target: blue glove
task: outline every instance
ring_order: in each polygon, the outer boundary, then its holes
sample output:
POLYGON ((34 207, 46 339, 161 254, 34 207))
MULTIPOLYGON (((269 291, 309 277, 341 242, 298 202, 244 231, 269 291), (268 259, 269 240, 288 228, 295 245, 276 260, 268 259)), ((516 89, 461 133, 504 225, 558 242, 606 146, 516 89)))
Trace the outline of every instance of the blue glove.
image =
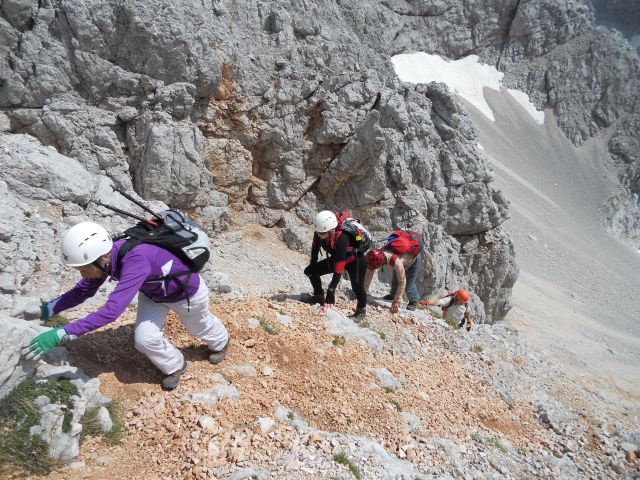
POLYGON ((57 327, 41 334, 32 339, 27 347, 23 348, 22 353, 27 359, 37 360, 48 351, 70 340, 71 338, 62 327, 57 327))
POLYGON ((50 317, 49 312, 49 307, 48 303, 42 303, 40 306, 40 320, 44 321, 48 321, 50 317))

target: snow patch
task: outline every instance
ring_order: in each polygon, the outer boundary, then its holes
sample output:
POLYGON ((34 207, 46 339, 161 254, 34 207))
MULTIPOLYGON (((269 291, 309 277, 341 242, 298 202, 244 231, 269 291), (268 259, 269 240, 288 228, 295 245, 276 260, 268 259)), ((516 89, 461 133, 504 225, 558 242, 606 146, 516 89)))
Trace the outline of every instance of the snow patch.
POLYGON ((534 105, 530 102, 527 94, 521 91, 514 89, 506 89, 509 93, 529 114, 539 125, 544 125, 545 113, 536 109, 534 105))
MULTIPOLYGON (((489 88, 500 91, 504 74, 493 67, 478 62, 479 56, 471 55, 455 61, 448 60, 436 55, 432 55, 422 52, 417 52, 410 54, 400 54, 391 58, 396 73, 401 81, 412 83, 419 83, 442 82, 480 111, 491 120, 495 121, 492 111, 484 97, 483 88, 489 88)), ((523 106, 539 125, 544 123, 544 112, 538 111, 530 101, 526 93, 512 89, 507 90, 517 102, 523 106)))

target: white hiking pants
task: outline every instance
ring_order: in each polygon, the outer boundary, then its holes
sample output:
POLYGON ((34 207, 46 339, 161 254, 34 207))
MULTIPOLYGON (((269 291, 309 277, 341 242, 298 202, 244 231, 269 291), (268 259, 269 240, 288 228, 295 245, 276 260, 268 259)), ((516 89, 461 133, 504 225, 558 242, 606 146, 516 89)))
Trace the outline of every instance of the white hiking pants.
POLYGON ((157 368, 167 375, 177 371, 183 366, 184 360, 182 353, 171 344, 163 335, 165 319, 170 309, 178 314, 182 323, 190 334, 202 340, 211 351, 221 350, 226 344, 228 340, 228 332, 220 320, 209 309, 209 290, 201 277, 198 291, 189 300, 189 307, 186 300, 173 303, 156 303, 143 294, 139 293, 136 325, 134 334, 135 348, 146 355, 157 368))

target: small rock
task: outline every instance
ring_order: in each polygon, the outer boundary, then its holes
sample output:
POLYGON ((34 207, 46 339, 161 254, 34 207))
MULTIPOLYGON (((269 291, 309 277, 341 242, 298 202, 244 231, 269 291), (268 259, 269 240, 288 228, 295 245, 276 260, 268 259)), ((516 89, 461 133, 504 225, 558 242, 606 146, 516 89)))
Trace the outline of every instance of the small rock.
POLYGON ((260 371, 261 371, 261 374, 265 376, 271 376, 274 374, 274 370, 271 367, 267 366, 263 366, 260 371))
POLYGON ((207 449, 210 457, 215 458, 219 456, 220 450, 218 446, 214 441, 210 441, 208 444, 207 449))
POLYGON ((212 382, 221 384, 228 385, 229 383, 224 376, 219 373, 214 373, 211 377, 212 382))
POLYGON ((39 396, 33 400, 33 404, 37 407, 41 407, 50 403, 52 403, 51 402, 50 398, 44 395, 40 395, 42 396, 39 396))
POLYGON ((269 417, 257 417, 256 422, 258 425, 262 433, 265 434, 269 432, 273 427, 275 425, 275 421, 269 417))
POLYGON ((620 450, 621 450, 626 453, 627 452, 634 452, 638 451, 638 446, 632 443, 628 442, 624 442, 620 444, 620 450))
POLYGON ((226 369, 234 372, 240 375, 250 377, 254 377, 257 375, 254 366, 247 364, 242 365, 233 365, 226 367, 226 369))
POLYGON ((202 429, 210 433, 214 431, 215 423, 215 419, 212 417, 207 415, 203 415, 198 418, 197 423, 202 429))
POLYGON ((96 464, 100 466, 105 466, 112 462, 112 458, 109 456, 101 456, 96 459, 96 464))
POLYGON ((255 329, 259 327, 260 323, 261 322, 257 319, 253 318, 249 318, 247 321, 248 324, 251 329, 255 329))
POLYGON ((107 433, 111 431, 113 427, 113 422, 110 415, 108 410, 103 406, 99 408, 99 409, 96 415, 96 419, 101 428, 102 432, 107 433))
POLYGON ((619 474, 623 474, 627 471, 625 467, 622 463, 613 461, 611 463, 610 461, 610 466, 613 471, 619 474))
POLYGON ((69 464, 69 468, 73 470, 78 470, 83 469, 86 467, 86 463, 83 461, 77 461, 69 464))
POLYGON ((277 315, 276 313, 276 320, 283 325, 287 326, 292 324, 294 319, 292 317, 278 313, 277 315))
POLYGON ((248 348, 254 347, 256 344, 257 343, 255 339, 249 339, 241 343, 248 348))

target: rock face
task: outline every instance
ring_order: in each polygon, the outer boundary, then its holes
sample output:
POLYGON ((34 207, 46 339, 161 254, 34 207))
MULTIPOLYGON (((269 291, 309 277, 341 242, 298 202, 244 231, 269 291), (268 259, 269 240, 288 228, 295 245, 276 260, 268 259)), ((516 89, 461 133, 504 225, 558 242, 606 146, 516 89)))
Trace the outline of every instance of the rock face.
POLYGON ((0 399, 4 398, 10 390, 34 372, 38 362, 20 359, 20 351, 33 337, 46 330, 35 322, 30 322, 13 318, 0 313, 0 331, 1 335, 0 364, 0 399))
MULTIPOLYGON (((640 11, 636 2, 632 0, 592 0, 592 4, 595 12, 595 19, 597 24, 617 29, 630 41, 635 37, 640 34, 640 11)), ((634 45, 639 49, 640 46, 634 45)))
MULTIPOLYGON (((4 159, 5 196, 19 212, 44 209, 37 201, 28 207, 24 199, 60 204, 58 210, 43 216, 50 227, 102 213, 91 201, 115 202, 109 186, 136 190, 141 196, 183 208, 198 208, 211 228, 224 226, 228 206, 258 213, 253 218, 271 225, 286 217, 287 231, 293 235, 324 203, 333 208, 350 208, 376 231, 409 225, 420 229, 438 223, 451 246, 459 245, 451 235, 482 235, 498 228, 508 215, 505 199, 490 188, 491 174, 475 147, 476 131, 460 104, 443 85, 409 86, 399 84, 386 55, 377 53, 357 27, 360 19, 351 18, 356 4, 346 4, 328 12, 313 5, 292 7, 284 1, 203 8, 195 2, 178 7, 172 2, 116 4, 112 2, 70 3, 34 7, 27 1, 11 3, 2 9, 5 65, 0 105, 6 109, 4 159)), ((6 295, 25 294, 35 286, 20 279, 30 277, 38 254, 38 238, 30 233, 31 217, 26 217, 20 229, 33 252, 17 272, 8 270, 6 295)), ((508 304, 509 288, 498 280, 479 295, 501 295, 499 302, 508 304)), ((451 269, 465 286, 474 269, 451 269)), ((487 311, 487 319, 504 314, 504 308, 487 311)), ((449 261, 436 257, 435 264, 449 261)))
POLYGON ((640 182, 640 157, 638 153, 638 105, 640 101, 640 62, 636 50, 627 43, 618 31, 595 28, 597 23, 617 28, 630 37, 639 33, 637 3, 621 1, 606 2, 594 0, 595 15, 589 3, 541 1, 519 5, 510 28, 500 49, 487 49, 485 59, 494 59, 505 74, 505 83, 528 92, 540 108, 553 108, 558 124, 574 144, 580 145, 606 130, 613 130, 608 144, 611 157, 617 165, 621 184, 620 192, 612 192, 612 198, 607 207, 607 223, 614 234, 625 239, 636 248, 640 247, 640 182))
POLYGON ((47 225, 49 239, 59 235, 61 224, 108 215, 107 226, 121 228, 124 221, 91 202, 96 201, 120 205, 113 186, 193 212, 212 231, 226 227, 234 210, 236 220, 284 226, 288 245, 306 249, 300 230, 319 208, 349 208, 377 234, 408 226, 436 236, 420 282, 424 294, 440 293, 443 288, 467 287, 474 292, 477 317, 491 321, 505 315, 517 272, 511 242, 499 227, 508 216, 507 200, 491 187, 492 173, 477 148, 477 132, 462 106, 444 85, 406 85, 399 82, 388 59, 394 54, 418 49, 456 59, 474 52, 506 72, 508 81, 530 92, 540 105, 554 108, 559 123, 577 144, 613 125, 612 152, 628 169, 623 181, 626 203, 611 201, 617 226, 624 225, 631 236, 637 224, 632 222, 639 164, 634 147, 634 121, 629 101, 640 90, 625 78, 637 77, 638 60, 615 33, 596 30, 590 6, 574 0, 525 2, 485 0, 472 4, 437 2, 421 5, 392 0, 378 4, 306 2, 297 6, 283 1, 202 4, 194 1, 117 2, 102 0, 35 5, 29 0, 4 3, 0 12, 1 60, 0 95, 2 143, 2 196, 15 214, 3 232, 0 286, 4 305, 44 284, 46 293, 57 291, 55 281, 43 279, 60 264, 34 277, 35 266, 52 250, 42 248, 41 224, 47 225), (18 251, 19 258, 10 261, 3 255, 18 251))

